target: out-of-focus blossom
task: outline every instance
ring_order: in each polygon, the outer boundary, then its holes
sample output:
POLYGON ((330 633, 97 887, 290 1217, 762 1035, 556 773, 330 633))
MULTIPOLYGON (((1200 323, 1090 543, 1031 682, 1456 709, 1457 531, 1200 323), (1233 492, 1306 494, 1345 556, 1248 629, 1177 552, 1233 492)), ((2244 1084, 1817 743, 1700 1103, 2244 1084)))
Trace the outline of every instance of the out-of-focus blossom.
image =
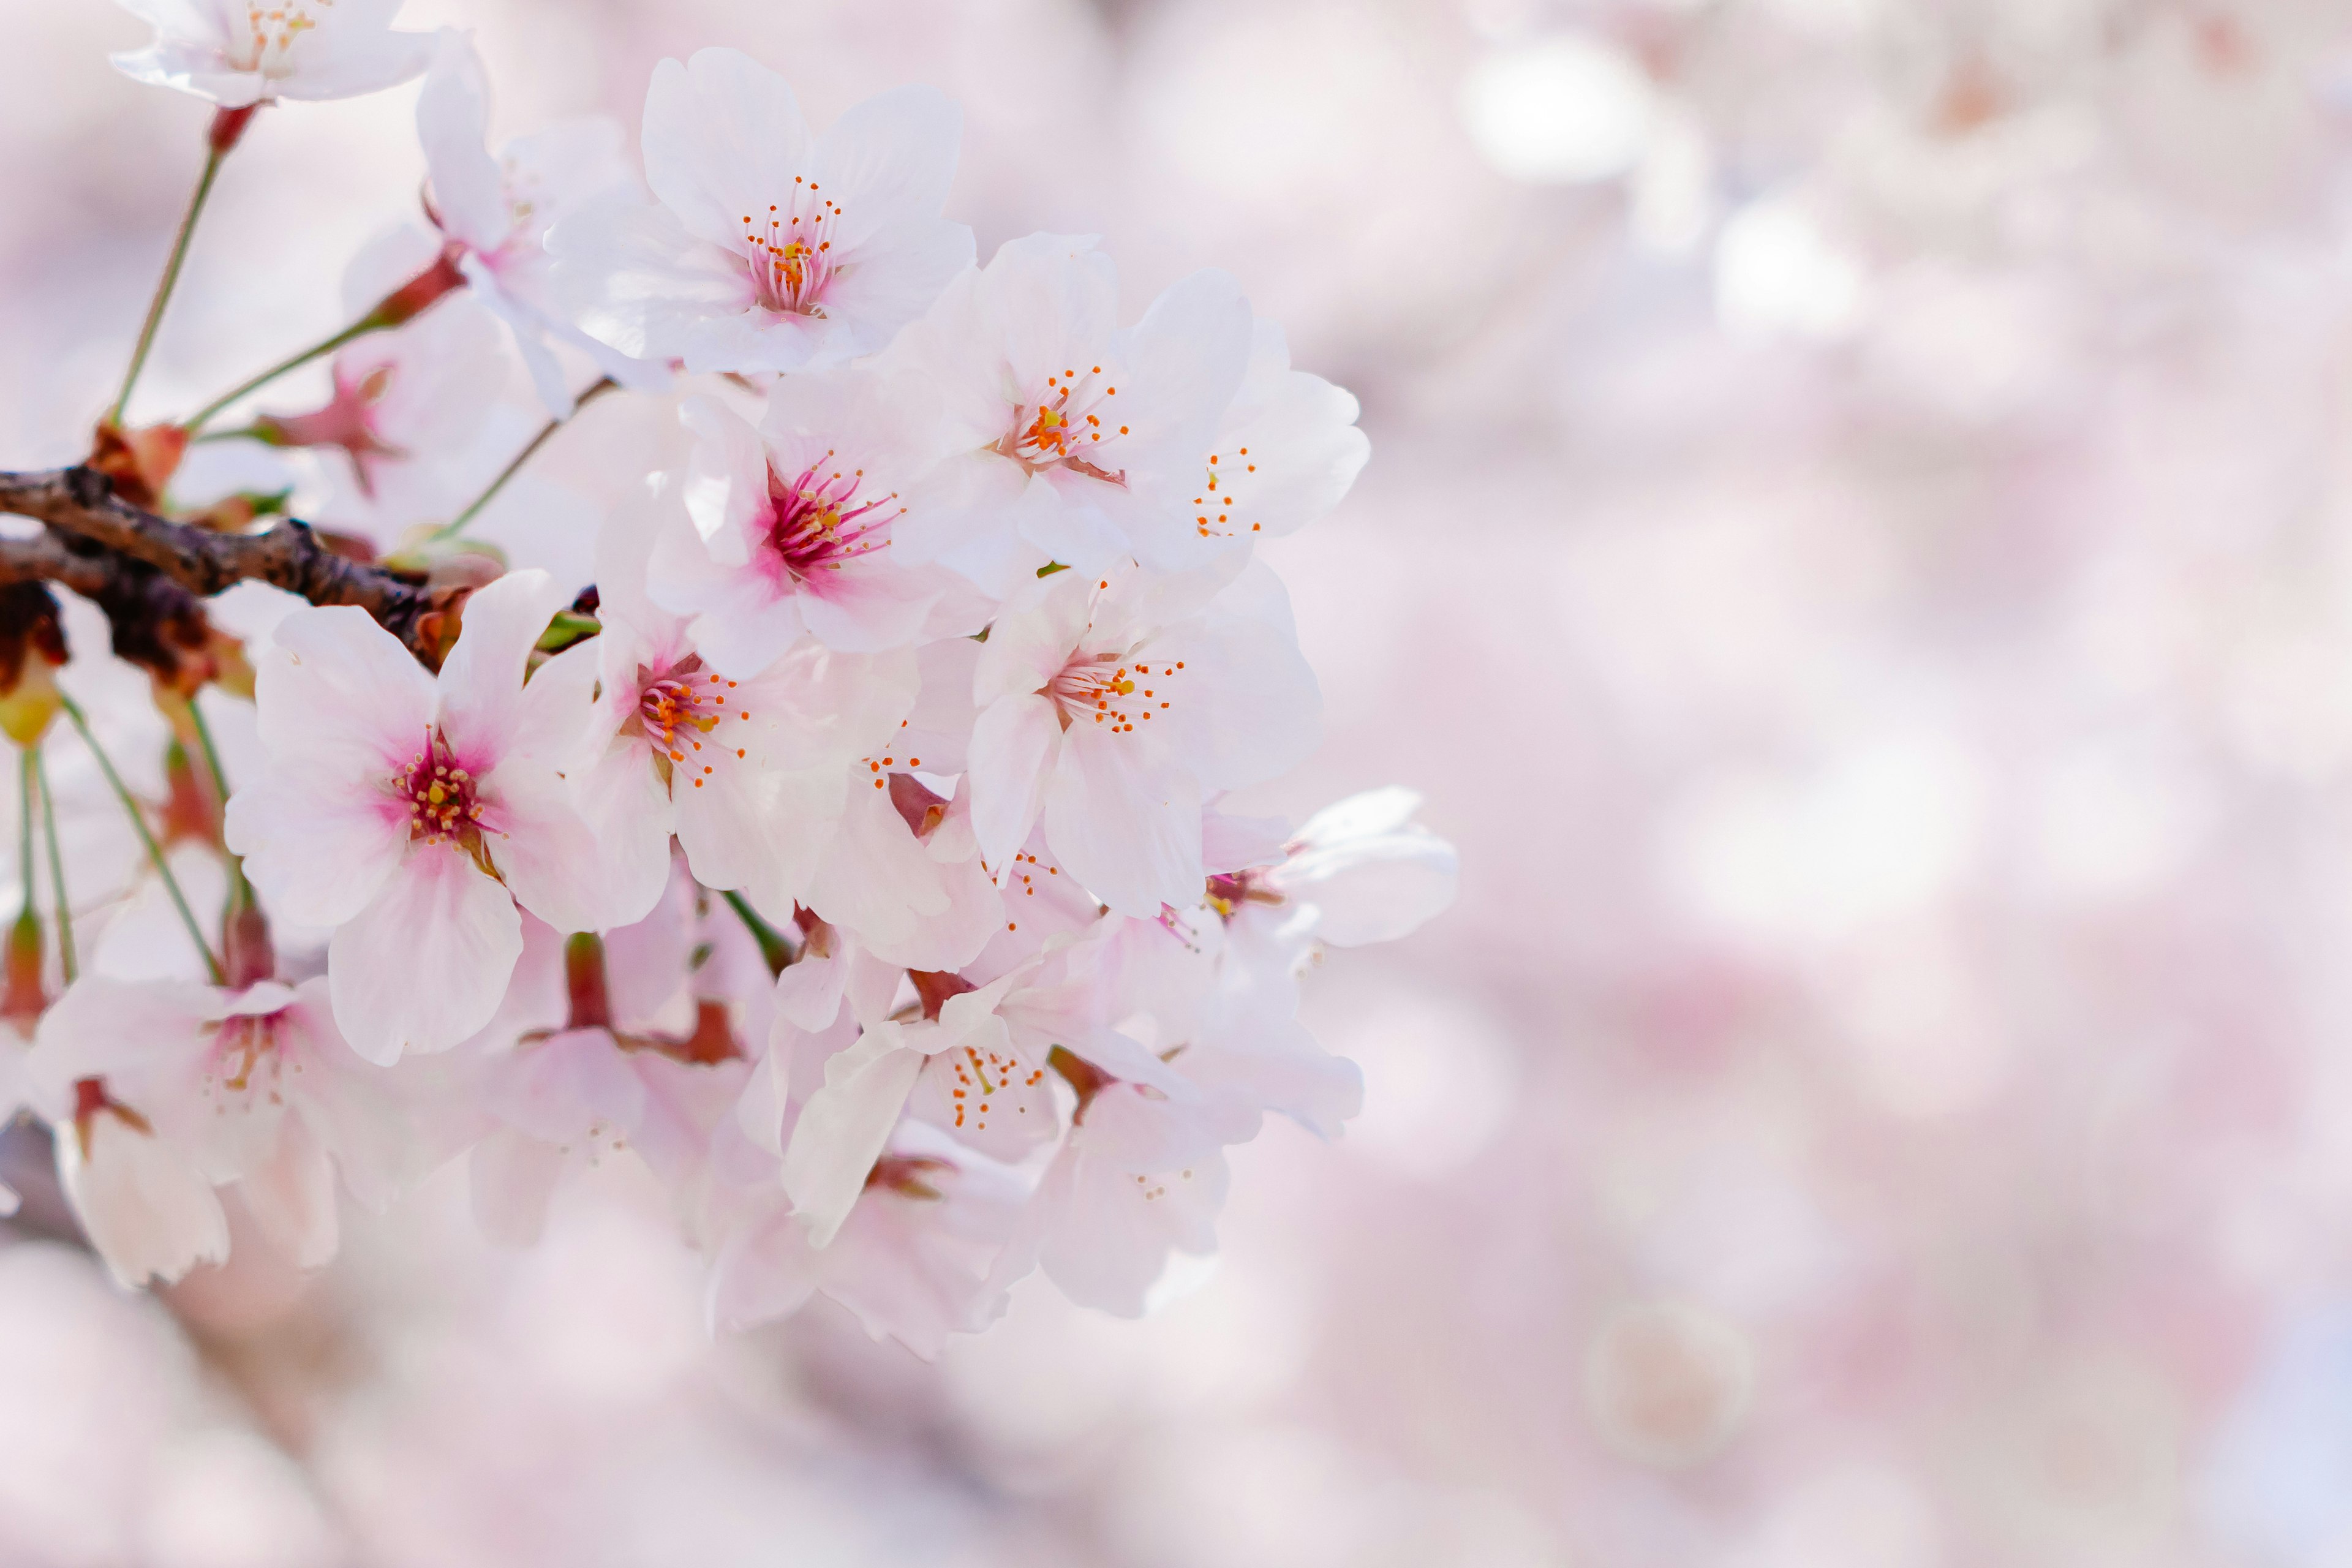
POLYGON ((402 0, 121 0, 124 8, 156 28, 156 38, 146 49, 113 56, 115 67, 139 81, 174 88, 234 110, 276 100, 334 100, 374 92, 407 80, 424 69, 432 47, 431 35, 392 30, 402 0))

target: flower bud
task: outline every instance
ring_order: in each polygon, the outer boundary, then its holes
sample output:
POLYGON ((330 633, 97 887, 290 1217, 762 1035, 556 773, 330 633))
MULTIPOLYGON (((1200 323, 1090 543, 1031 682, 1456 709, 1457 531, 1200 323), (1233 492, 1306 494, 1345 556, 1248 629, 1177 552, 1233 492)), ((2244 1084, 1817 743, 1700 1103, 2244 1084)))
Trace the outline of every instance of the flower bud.
POLYGON ((54 673, 68 658, 55 597, 42 583, 26 582, 0 585, 0 731, 21 748, 37 744, 62 705, 54 673))

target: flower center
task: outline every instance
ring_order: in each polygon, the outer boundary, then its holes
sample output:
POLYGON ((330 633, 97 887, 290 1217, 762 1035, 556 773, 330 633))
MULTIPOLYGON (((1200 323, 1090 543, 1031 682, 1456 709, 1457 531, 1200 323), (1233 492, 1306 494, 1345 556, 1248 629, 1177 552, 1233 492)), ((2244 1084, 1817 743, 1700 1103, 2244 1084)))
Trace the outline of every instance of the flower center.
POLYGON ((279 1058, 276 1055, 278 1016, 238 1015, 219 1022, 213 1052, 214 1071, 207 1075, 207 1089, 215 1082, 226 1090, 240 1094, 251 1087, 256 1068, 267 1065, 274 1069, 279 1058))
POLYGON ((751 215, 744 215, 742 242, 758 304, 770 311, 817 315, 823 289, 835 270, 832 234, 843 212, 830 198, 823 198, 818 186, 797 175, 788 203, 770 205, 763 226, 751 215))
POLYGON ((445 736, 436 728, 427 731, 425 748, 413 758, 410 769, 391 780, 391 790, 408 803, 413 841, 433 846, 450 841, 479 857, 481 847, 479 820, 484 808, 478 793, 479 781, 458 763, 445 736))
POLYGON ((637 675, 640 691, 637 710, 623 730, 641 734, 654 750, 657 769, 674 789, 677 770, 682 764, 698 789, 713 773, 716 760, 729 750, 738 760, 746 757, 748 748, 728 746, 726 735, 715 733, 730 715, 749 721, 751 712, 727 694, 738 690, 738 683, 704 668, 698 656, 689 656, 658 675, 640 665, 637 675))
POLYGON ((1061 467, 1111 483, 1124 483, 1124 472, 1107 469, 1097 462, 1094 448, 1107 437, 1113 439, 1129 433, 1128 426, 1112 424, 1109 399, 1117 395, 1118 387, 1103 383, 1104 368, 1097 364, 1084 375, 1072 369, 1049 377, 1046 391, 1034 402, 1017 405, 1012 429, 997 443, 996 451, 1019 462, 1031 472, 1061 467))
POLYGON ((1244 495, 1252 483, 1246 478, 1258 470, 1248 447, 1240 447, 1230 464, 1222 452, 1209 455, 1203 494, 1193 499, 1197 533, 1202 537, 1232 537, 1244 531, 1255 533, 1262 531, 1262 523, 1246 519, 1245 510, 1251 509, 1244 495))
POLYGON ((787 482, 771 469, 769 486, 772 514, 768 541, 793 579, 806 584, 824 571, 839 571, 847 561, 887 545, 887 526, 906 509, 885 510, 897 499, 895 491, 865 502, 857 499, 864 470, 823 472, 834 455, 829 451, 825 458, 787 482))
POLYGON ((1055 702, 1064 731, 1079 722, 1090 722, 1112 733, 1133 732, 1139 720, 1148 722, 1155 713, 1169 710, 1182 663, 1130 662, 1113 654, 1087 655, 1082 648, 1050 679, 1043 690, 1055 702))
POLYGON ((248 0, 246 8, 246 37, 243 49, 231 48, 232 62, 237 68, 281 78, 291 69, 287 57, 296 39, 320 24, 312 14, 314 6, 331 7, 335 0, 277 0, 276 4, 263 5, 257 0, 248 0))

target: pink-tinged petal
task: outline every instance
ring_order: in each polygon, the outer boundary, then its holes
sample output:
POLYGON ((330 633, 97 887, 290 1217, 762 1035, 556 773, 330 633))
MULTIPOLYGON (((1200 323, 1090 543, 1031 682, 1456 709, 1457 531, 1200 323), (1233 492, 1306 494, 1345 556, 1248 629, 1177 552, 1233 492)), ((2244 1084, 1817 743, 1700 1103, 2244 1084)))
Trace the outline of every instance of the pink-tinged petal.
POLYGON ((480 1029, 496 1012, 521 949, 521 918, 506 886, 478 869, 457 848, 419 847, 412 851, 373 901, 335 931, 329 947, 329 975, 335 1023, 353 1049, 366 1060, 388 1066, 407 1051, 426 1053, 448 1048, 480 1029))
POLYGON ((1111 909, 1140 918, 1155 917, 1163 904, 1187 909, 1198 900, 1202 886, 1200 789, 1192 773, 1160 749, 1131 737, 1080 727, 1067 733, 1045 793, 1043 818, 1045 836, 1064 868, 1111 909))
POLYGON ((886 1022, 827 1062, 824 1084, 803 1109, 783 1158, 782 1180, 816 1247, 829 1244, 856 1202, 901 1113, 926 1056, 908 1044, 904 1028, 886 1022))
POLYGON ((1248 868, 1275 865, 1282 860, 1288 834, 1286 820, 1281 817, 1244 817, 1228 815, 1213 807, 1204 812, 1202 829, 1203 868, 1212 875, 1234 872, 1248 868))
POLYGON ((247 1210, 266 1236, 300 1269, 319 1268, 332 1260, 340 1243, 335 1164, 306 1119, 296 1115, 280 1120, 278 1147, 269 1159, 246 1173, 238 1186, 247 1210))
POLYGON ((604 752, 624 714, 610 711, 616 704, 597 701, 602 652, 599 637, 581 642, 551 658, 530 674, 523 689, 507 746, 508 754, 534 759, 566 773, 604 752))
MULTIPOLYGON (((231 796, 225 816, 225 838, 231 851, 245 858, 245 870, 275 918, 316 928, 340 925, 374 898, 401 862, 412 833, 406 804, 389 793, 390 767, 382 784, 358 783, 311 763, 297 763, 283 766, 231 796)), ((404 770, 409 759, 403 755, 395 764, 404 770)))
POLYGON ((1270 880, 1289 899, 1316 907, 1315 936, 1336 946, 1354 946, 1395 940, 1410 933, 1454 902, 1459 869, 1454 847, 1432 834, 1412 831, 1383 836, 1304 852, 1285 864, 1270 880))
POLYGON ((740 256, 692 237, 667 209, 621 192, 587 204, 551 228, 545 242, 554 261, 548 275, 549 292, 586 334, 632 360, 649 361, 729 359, 712 332, 734 322, 740 338, 733 357, 745 369, 753 369, 764 330, 755 305, 756 288, 740 256))
POLYGON ((1352 840, 1392 834, 1407 827, 1423 800, 1420 793, 1403 786, 1391 785, 1365 791, 1343 799, 1312 815, 1291 838, 1301 848, 1328 847, 1352 840))
POLYGON ((1065 369, 1098 363, 1118 325, 1118 289, 1115 264, 1095 247, 1094 237, 1037 234, 1004 243, 986 268, 985 289, 992 302, 992 321, 1012 373, 1011 383, 1024 395, 1031 395, 1065 369))
MULTIPOLYGON (((845 214, 834 232, 835 242, 845 248, 858 248, 879 229, 910 218, 937 219, 953 181, 961 142, 961 116, 959 105, 934 88, 910 84, 887 91, 850 108, 817 142, 812 174, 828 192, 838 192, 845 214)), ((964 264, 971 258, 968 234, 964 243, 964 264)))
POLYGON ((906 324, 919 316, 945 284, 971 265, 975 248, 971 231, 964 226, 934 217, 894 226, 866 239, 856 256, 826 287, 825 303, 849 329, 851 353, 871 353, 884 351, 906 324))
POLYGON ((1035 695, 1003 698, 982 710, 973 727, 969 751, 971 820, 983 859, 992 867, 1004 867, 1027 838, 1043 804, 1045 784, 1063 740, 1058 712, 1050 698, 1035 695))
POLYGON ((614 745, 603 757, 572 777, 572 802, 596 846, 597 874, 608 884, 605 894, 614 909, 655 909, 670 879, 673 815, 669 795, 656 773, 649 751, 640 742, 629 740, 614 745))
POLYGON ((670 789, 676 834, 698 880, 714 890, 771 886, 789 879, 791 865, 800 858, 793 840, 809 837, 804 825, 788 820, 782 780, 777 774, 760 771, 730 752, 719 756, 713 745, 709 762, 698 753, 674 766, 670 789))
POLYGON ((1152 663, 1162 667, 1182 660, 1190 679, 1178 702, 1154 721, 1155 740, 1171 744, 1187 758, 1205 788, 1230 789, 1276 777, 1302 763, 1320 740, 1322 702, 1313 671, 1287 630, 1252 617, 1214 614, 1173 628, 1146 644, 1152 663))
POLYGON ((1045 1273, 1073 1303, 1125 1317, 1139 1317, 1149 1306, 1151 1289, 1163 1274, 1171 1249, 1202 1256, 1215 1251, 1214 1223, 1225 1199, 1229 1177, 1223 1156, 1213 1153, 1192 1167, 1146 1174, 1146 1178, 1083 1152, 1075 1160, 1062 1212, 1038 1256, 1045 1273))
POLYGON ((1208 268, 1179 280, 1163 291, 1125 339, 1132 405, 1122 396, 1121 416, 1133 421, 1139 452, 1126 460, 1177 468, 1189 479, 1197 472, 1200 458, 1211 449, 1218 421, 1240 387, 1251 356, 1255 320, 1235 279, 1222 271, 1208 268))
POLYGON ((927 574, 878 561, 867 561, 813 578, 796 595, 801 618, 811 635, 832 648, 849 653, 878 653, 910 644, 921 631, 940 586, 927 574))
POLYGON ((793 180, 807 174, 808 152, 806 124, 785 79, 736 49, 702 48, 683 65, 667 58, 656 66, 646 100, 643 143, 647 184, 689 231, 707 241, 725 246, 740 240, 745 215, 764 218, 770 204, 791 201, 793 180))
POLYGON ((355 777, 404 769, 435 718, 435 680, 400 643, 356 606, 300 609, 280 620, 273 635, 275 646, 255 672, 257 722, 262 742, 277 759, 300 758, 355 777))
POLYGON ((852 956, 845 952, 825 955, 806 955, 782 970, 776 977, 773 997, 779 1026, 787 1025, 813 1034, 831 1026, 838 1016, 852 968, 852 956))
POLYGON ((443 665, 439 679, 442 729, 461 762, 479 773, 489 771, 524 738, 539 739, 524 726, 523 679, 530 653, 553 616, 572 596, 541 570, 511 572, 476 592, 465 602, 458 640, 443 665))
POLYGON ((522 1046, 499 1064, 491 1102, 494 1114, 511 1127, 541 1142, 562 1147, 586 1142, 593 1123, 602 1122, 624 1134, 635 1127, 645 1110, 645 1088, 606 1029, 567 1030, 522 1046))
POLYGON ((609 874, 604 847, 563 784, 551 771, 524 758, 504 763, 485 781, 486 809, 480 821, 489 855, 519 904, 560 931, 593 931, 630 924, 646 917, 658 899, 664 883, 624 882, 609 874))
POLYGON ((101 1110, 87 1120, 88 1155, 82 1135, 69 1123, 55 1140, 59 1183, 87 1237, 118 1283, 134 1290, 151 1278, 164 1283, 175 1281, 199 1264, 225 1262, 229 1253, 226 1219, 211 1184, 191 1162, 166 1142, 135 1129, 111 1111, 101 1110))
POLYGON ((487 148, 489 88, 480 59, 467 33, 445 26, 436 37, 432 61, 418 100, 415 122, 426 161, 432 198, 441 229, 477 251, 495 251, 504 243, 513 224, 503 174, 487 148))
POLYGON ((697 438, 688 464, 683 496, 685 510, 713 561, 724 567, 741 568, 750 562, 772 510, 769 495, 769 457, 758 429, 714 398, 694 395, 681 405, 680 419, 697 438))
POLYGON ((1006 697, 1042 691, 1069 661, 1088 625, 1093 583, 1076 574, 1066 572, 1031 584, 1007 599, 975 664, 973 698, 982 707, 1006 697))
POLYGON ((474 1146, 469 1163, 473 1214, 479 1229, 495 1244, 518 1248, 535 1245, 543 1230, 548 1205, 562 1168, 563 1155, 558 1148, 510 1129, 499 1129, 474 1146))

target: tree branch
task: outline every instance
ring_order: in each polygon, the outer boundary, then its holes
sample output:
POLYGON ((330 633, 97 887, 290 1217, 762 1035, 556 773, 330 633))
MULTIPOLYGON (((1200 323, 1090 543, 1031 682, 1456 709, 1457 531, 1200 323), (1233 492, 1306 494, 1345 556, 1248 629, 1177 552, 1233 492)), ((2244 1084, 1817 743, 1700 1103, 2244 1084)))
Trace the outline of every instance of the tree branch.
POLYGON ((96 588, 121 584, 123 566, 141 563, 194 596, 210 596, 242 580, 261 581, 321 605, 349 605, 362 608, 429 666, 436 665, 442 594, 335 553, 321 544, 308 524, 289 518, 257 534, 216 532, 168 521, 122 501, 106 477, 85 467, 0 475, 0 511, 38 519, 71 539, 0 542, 0 576, 40 576, 97 599, 96 588), (129 561, 98 560, 102 572, 95 573, 89 557, 72 548, 75 541, 86 541, 129 561))

